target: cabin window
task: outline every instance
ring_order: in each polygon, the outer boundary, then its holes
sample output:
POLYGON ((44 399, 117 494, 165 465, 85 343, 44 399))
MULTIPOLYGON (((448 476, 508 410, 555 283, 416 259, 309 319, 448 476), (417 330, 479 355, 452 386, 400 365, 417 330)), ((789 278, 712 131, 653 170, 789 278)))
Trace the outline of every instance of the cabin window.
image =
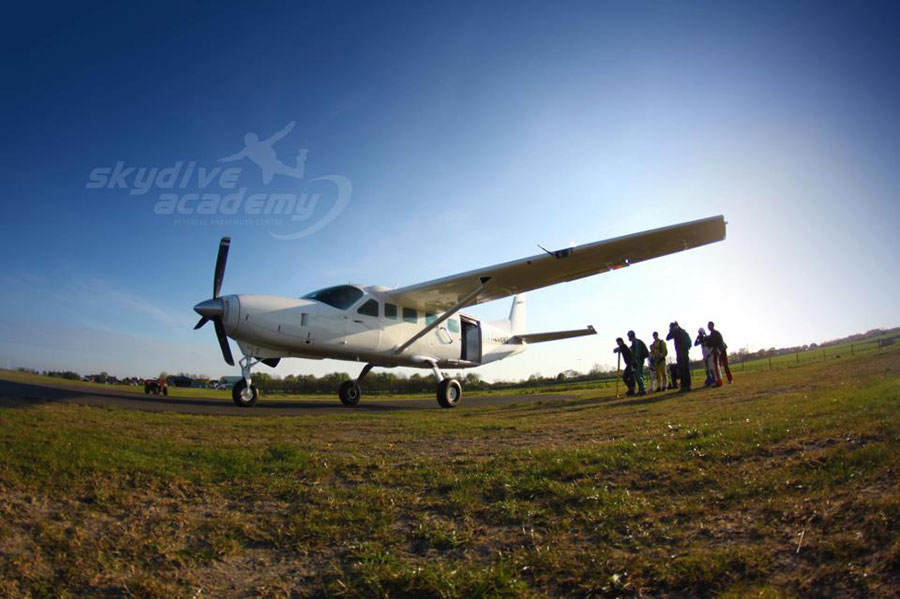
POLYGON ((418 316, 416 310, 408 308, 403 308, 403 320, 407 322, 413 323, 417 323, 418 316))
POLYGON ((301 318, 300 322, 301 326, 308 326, 308 313, 301 313, 301 318))
POLYGON ((436 318, 435 314, 431 313, 426 313, 425 315, 426 325, 430 325, 434 322, 436 318))
POLYGON ((450 332, 457 333, 460 331, 459 324, 456 319, 451 318, 447 322, 447 327, 450 332))
POLYGON ((385 317, 391 319, 396 320, 398 315, 397 306, 394 304, 388 303, 384 303, 384 313, 385 317))
POLYGON ((378 302, 374 299, 369 299, 358 309, 358 313, 369 316, 377 317, 379 312, 378 302))
POLYGON ((326 304, 341 310, 346 310, 350 307, 364 295, 362 290, 356 287, 348 285, 332 287, 313 292, 303 297, 303 299, 315 300, 326 304))

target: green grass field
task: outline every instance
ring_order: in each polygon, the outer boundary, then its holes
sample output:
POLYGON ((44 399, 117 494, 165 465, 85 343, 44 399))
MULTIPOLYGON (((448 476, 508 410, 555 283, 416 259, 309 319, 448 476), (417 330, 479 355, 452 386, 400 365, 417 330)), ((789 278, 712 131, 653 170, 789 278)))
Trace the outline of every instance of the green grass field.
POLYGON ((0 408, 0 597, 683 597, 896 597, 900 588, 900 465, 900 351, 890 350, 737 376, 736 385, 679 395, 671 393, 616 399, 609 388, 583 391, 573 401, 539 400, 499 407, 364 414, 240 418, 148 413, 49 403, 0 408))

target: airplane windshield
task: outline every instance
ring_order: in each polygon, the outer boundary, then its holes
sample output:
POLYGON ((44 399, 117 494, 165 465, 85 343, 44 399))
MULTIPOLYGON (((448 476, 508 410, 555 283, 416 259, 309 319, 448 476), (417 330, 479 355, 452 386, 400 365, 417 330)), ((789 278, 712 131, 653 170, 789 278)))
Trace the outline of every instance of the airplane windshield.
POLYGON ((346 310, 363 296, 363 291, 356 287, 348 285, 343 285, 322 289, 306 295, 301 299, 316 300, 341 310, 346 310))

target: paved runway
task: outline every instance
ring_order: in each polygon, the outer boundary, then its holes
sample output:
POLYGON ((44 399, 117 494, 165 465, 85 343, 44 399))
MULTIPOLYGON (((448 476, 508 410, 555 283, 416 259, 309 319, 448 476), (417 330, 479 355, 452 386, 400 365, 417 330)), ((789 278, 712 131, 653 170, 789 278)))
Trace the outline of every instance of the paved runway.
MULTIPOLYGON (((344 407, 335 394, 334 402, 321 401, 283 400, 266 401, 263 397, 254 408, 239 408, 229 400, 218 398, 188 397, 177 397, 177 388, 172 391, 173 395, 168 397, 126 392, 116 389, 107 389, 101 386, 94 388, 68 384, 64 381, 49 383, 23 383, 0 378, 0 407, 24 407, 45 402, 63 402, 98 407, 131 409, 154 412, 174 412, 196 414, 215 414, 237 416, 307 416, 319 414, 402 411, 431 409, 440 410, 436 399, 367 399, 365 395, 356 407, 344 407)), ((514 394, 499 396, 465 396, 456 410, 474 407, 493 406, 539 401, 569 399, 573 396, 562 394, 514 394)))

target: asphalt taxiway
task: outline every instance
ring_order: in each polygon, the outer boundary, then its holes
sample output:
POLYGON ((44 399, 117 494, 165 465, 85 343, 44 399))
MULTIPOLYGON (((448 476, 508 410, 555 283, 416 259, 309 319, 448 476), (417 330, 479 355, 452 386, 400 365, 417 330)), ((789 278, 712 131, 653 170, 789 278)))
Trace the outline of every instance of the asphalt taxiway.
MULTIPOLYGON (((435 399, 381 399, 376 396, 368 398, 364 395, 359 404, 353 407, 343 406, 336 396, 332 402, 324 400, 267 400, 261 397, 259 403, 252 408, 240 408, 227 399, 219 397, 179 397, 176 387, 170 396, 145 395, 139 390, 134 393, 97 385, 89 387, 61 382, 22 382, 4 379, 0 376, 0 407, 25 407, 47 402, 61 402, 103 408, 131 409, 152 412, 173 412, 191 414, 242 416, 308 416, 317 414, 334 413, 388 412, 432 409, 441 410, 435 399)), ((558 394, 519 394, 505 395, 482 395, 464 396, 456 410, 488 406, 499 406, 517 403, 571 399, 572 395, 558 394)))

